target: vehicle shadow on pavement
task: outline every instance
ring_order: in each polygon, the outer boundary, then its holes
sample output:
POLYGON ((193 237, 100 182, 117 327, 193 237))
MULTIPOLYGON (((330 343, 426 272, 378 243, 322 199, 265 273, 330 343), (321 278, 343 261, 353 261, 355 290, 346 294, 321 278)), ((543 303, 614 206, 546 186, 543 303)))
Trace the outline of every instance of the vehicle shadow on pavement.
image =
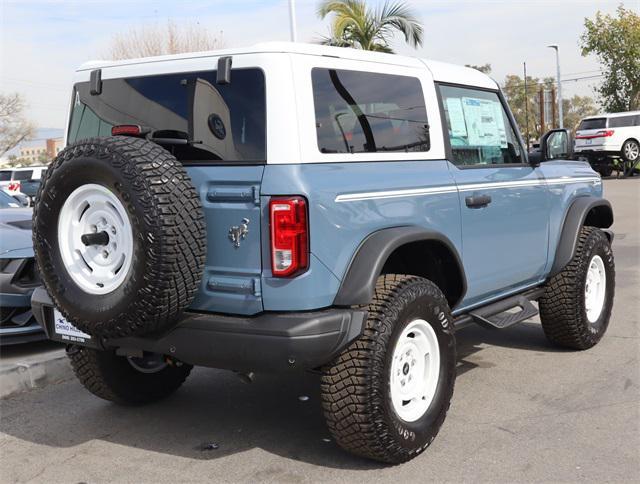
MULTIPOLYGON (((123 407, 99 399, 93 396, 74 380, 15 396, 2 401, 2 417, 0 431, 25 441, 56 448, 72 448, 97 440, 154 452, 202 460, 212 460, 258 448, 281 457, 332 468, 360 470, 382 468, 382 464, 350 455, 338 447, 327 430, 321 408, 318 375, 306 373, 285 375, 258 374, 253 384, 245 384, 231 372, 197 367, 182 388, 169 398, 151 405, 123 407)), ((458 332, 458 375, 477 368, 495 366, 492 362, 483 359, 476 354, 489 345, 541 352, 562 352, 547 342, 539 323, 524 323, 504 331, 494 331, 472 326, 458 332)))
POLYGON ((543 353, 559 353, 571 351, 553 346, 546 338, 539 322, 523 322, 506 329, 500 330, 488 329, 475 325, 464 328, 456 333, 458 362, 457 371, 458 376, 476 368, 488 368, 496 366, 489 361, 478 358, 477 354, 488 346, 496 346, 513 349, 533 351, 543 353))
POLYGON ((93 396, 74 380, 16 396, 2 401, 1 432, 25 441, 56 448, 70 448, 87 445, 96 440, 154 452, 202 460, 212 460, 258 448, 286 458, 331 468, 360 470, 382 468, 383 464, 351 455, 340 449, 332 439, 324 423, 319 394, 319 376, 312 374, 282 375, 257 375, 254 383, 244 384, 231 372, 198 368, 192 374, 183 387, 167 399, 150 405, 125 407, 116 405, 93 396))
MULTIPOLYGON (((382 464, 353 456, 341 450, 331 438, 324 422, 320 400, 318 375, 310 374, 273 375, 258 374, 253 384, 242 383, 232 372, 197 368, 177 393, 160 402, 145 406, 122 407, 99 399, 90 394, 75 380, 19 395, 2 401, 2 418, 0 430, 19 439, 51 447, 70 448, 98 440, 145 450, 201 460, 217 459, 257 448, 290 459, 332 468, 360 470, 382 468, 382 464)), ((478 358, 476 354, 488 345, 492 345, 543 352, 559 351, 547 342, 538 323, 524 323, 505 331, 493 331, 471 326, 458 332, 458 375, 479 367, 494 366, 491 362, 478 358)))

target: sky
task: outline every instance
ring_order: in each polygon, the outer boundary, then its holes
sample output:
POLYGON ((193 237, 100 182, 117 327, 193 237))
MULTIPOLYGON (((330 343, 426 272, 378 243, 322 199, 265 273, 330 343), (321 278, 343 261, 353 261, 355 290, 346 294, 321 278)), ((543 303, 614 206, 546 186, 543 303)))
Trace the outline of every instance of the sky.
MULTIPOLYGON (((27 116, 39 127, 64 128, 73 70, 87 60, 104 58, 113 35, 146 25, 165 25, 169 19, 176 24, 199 24, 222 37, 225 47, 247 46, 258 42, 290 40, 288 0, 81 0, 0 0, 0 93, 21 92, 28 102, 27 116)), ((565 98, 574 94, 591 95, 600 75, 599 65, 594 57, 581 57, 578 42, 584 27, 584 17, 593 17, 598 10, 612 14, 621 0, 408 0, 407 2, 425 27, 424 46, 414 50, 397 37, 391 44, 397 53, 459 64, 492 64, 492 77, 501 82, 508 73, 522 75, 523 61, 527 63, 528 74, 534 77, 555 77, 555 53, 546 45, 559 44, 562 79, 591 78, 561 83, 565 98)), ((311 42, 328 33, 328 20, 320 20, 315 13, 318 0, 295 0, 298 41, 311 42)), ((640 0, 622 0, 626 7, 640 11, 640 0)), ((368 4, 377 5, 381 1, 369 0, 368 4)))

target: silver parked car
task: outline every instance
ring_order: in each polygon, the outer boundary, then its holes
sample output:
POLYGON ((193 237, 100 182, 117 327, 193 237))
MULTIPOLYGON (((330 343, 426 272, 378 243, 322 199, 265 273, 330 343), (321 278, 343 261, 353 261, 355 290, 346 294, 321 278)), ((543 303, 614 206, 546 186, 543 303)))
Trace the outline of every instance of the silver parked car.
POLYGON ((45 339, 45 335, 33 316, 30 301, 33 290, 40 285, 40 280, 37 272, 32 245, 31 231, 32 223, 31 219, 32 209, 28 208, 21 208, 19 203, 12 197, 0 190, 0 345, 14 344, 45 339))

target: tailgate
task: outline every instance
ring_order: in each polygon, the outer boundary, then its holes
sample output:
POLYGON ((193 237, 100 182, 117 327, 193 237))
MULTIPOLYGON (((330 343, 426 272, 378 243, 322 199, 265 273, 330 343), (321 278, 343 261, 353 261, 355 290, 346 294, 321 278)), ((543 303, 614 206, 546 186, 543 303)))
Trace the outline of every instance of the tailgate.
POLYGON ((207 235, 207 254, 204 274, 200 290, 191 306, 192 310, 250 315, 262 312, 261 279, 262 266, 261 255, 261 225, 260 188, 264 166, 239 166, 192 166, 186 167, 196 189, 200 194, 204 210, 207 235))

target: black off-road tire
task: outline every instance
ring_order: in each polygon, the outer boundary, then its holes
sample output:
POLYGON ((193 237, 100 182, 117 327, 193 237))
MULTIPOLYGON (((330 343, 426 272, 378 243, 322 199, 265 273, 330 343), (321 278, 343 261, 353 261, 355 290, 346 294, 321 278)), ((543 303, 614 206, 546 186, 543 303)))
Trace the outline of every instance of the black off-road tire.
POLYGON ((34 248, 42 280, 55 305, 67 319, 82 331, 98 337, 111 338, 152 333, 168 329, 182 311, 188 307, 200 285, 205 260, 206 238, 203 211, 199 196, 183 166, 167 150, 147 140, 121 136, 82 140, 64 149, 50 165, 39 190, 33 214, 33 234, 34 248), (132 261, 125 279, 117 288, 106 294, 90 294, 78 285, 69 274, 61 257, 57 231, 60 212, 65 201, 75 189, 86 184, 96 184, 106 187, 120 200, 128 215, 133 237, 132 261))
POLYGON ((349 452, 386 463, 396 464, 410 460, 426 449, 434 439, 445 419, 453 392, 456 374, 456 347, 451 314, 445 297, 435 284, 423 278, 404 275, 384 275, 378 279, 374 298, 368 308, 369 314, 364 333, 347 348, 324 371, 321 380, 322 405, 329 430, 338 444, 349 452), (415 319, 425 319, 436 333, 440 354, 439 378, 434 397, 426 412, 417 421, 407 422, 401 419, 394 410, 390 394, 390 372, 393 349, 404 328, 415 319))
POLYGON ((154 373, 143 373, 133 367, 125 357, 116 355, 114 351, 104 351, 83 347, 72 346, 67 353, 76 376, 83 386, 96 396, 106 400, 125 405, 136 405, 154 402, 170 395, 180 387, 190 373, 192 366, 185 364, 178 366, 167 365, 162 369, 154 373))
POLYGON ((615 269, 613 253, 607 236, 598 228, 585 226, 581 229, 574 256, 568 265, 548 282, 543 297, 539 300, 540 316, 545 336, 554 344, 571 349, 584 350, 592 347, 598 343, 605 333, 609 323, 615 292, 615 269), (592 259, 597 254, 604 263, 606 278, 605 300, 600 315, 594 323, 588 321, 585 302, 585 285, 589 266, 592 259))
POLYGON ((596 171, 603 177, 610 177, 613 172, 613 166, 611 165, 602 165, 598 166, 596 171))

